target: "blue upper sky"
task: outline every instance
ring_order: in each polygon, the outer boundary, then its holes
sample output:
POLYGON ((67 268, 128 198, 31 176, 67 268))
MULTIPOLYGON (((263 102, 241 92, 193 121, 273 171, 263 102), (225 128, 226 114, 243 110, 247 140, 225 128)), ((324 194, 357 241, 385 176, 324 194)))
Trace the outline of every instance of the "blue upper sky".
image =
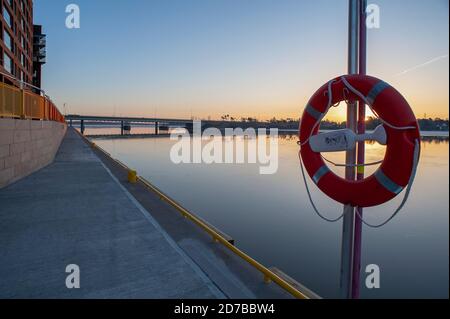
MULTIPOLYGON (((64 0, 34 0, 35 23, 42 24, 47 35, 47 61, 43 73, 43 86, 61 108, 66 102, 70 113, 181 117, 197 116, 217 118, 224 113, 236 116, 252 116, 264 119, 272 117, 299 117, 305 103, 318 87, 331 78, 346 72, 347 38, 347 0, 64 0), (65 28, 66 6, 71 3, 77 3, 81 10, 81 28, 76 30, 65 28)), ((399 89, 411 103, 418 116, 424 115, 448 117, 448 82, 449 72, 448 57, 449 37, 448 0, 380 0, 375 2, 381 8, 381 28, 369 30, 368 72, 389 82, 399 89)))

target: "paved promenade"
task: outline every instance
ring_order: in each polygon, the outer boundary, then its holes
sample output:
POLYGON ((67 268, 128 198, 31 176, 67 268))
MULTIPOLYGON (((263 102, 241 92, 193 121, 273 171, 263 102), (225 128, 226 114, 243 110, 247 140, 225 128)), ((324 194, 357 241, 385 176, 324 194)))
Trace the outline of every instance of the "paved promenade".
POLYGON ((166 233, 153 218, 122 186, 74 130, 69 128, 54 162, 45 168, 18 182, 0 190, 0 298, 220 298, 224 295, 209 278, 166 233), (80 289, 70 289, 66 288, 66 267, 71 263, 80 267, 80 289))

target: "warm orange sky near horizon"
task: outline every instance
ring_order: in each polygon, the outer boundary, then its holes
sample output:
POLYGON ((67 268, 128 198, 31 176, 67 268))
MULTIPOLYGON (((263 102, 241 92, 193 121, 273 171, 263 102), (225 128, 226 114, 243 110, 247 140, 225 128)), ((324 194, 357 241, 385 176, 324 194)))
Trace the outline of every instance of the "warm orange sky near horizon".
MULTIPOLYGON (((236 118, 249 117, 265 120, 273 118, 299 118, 309 98, 319 87, 330 79, 347 72, 347 0, 328 1, 324 0, 243 1, 207 0, 188 1, 172 0, 168 1, 120 0, 110 7, 96 1, 81 0, 77 2, 81 10, 81 30, 65 29, 65 5, 51 0, 35 0, 35 23, 43 24, 47 39, 47 62, 43 71, 43 87, 63 112, 78 114, 103 115, 217 119, 226 114, 236 118), (122 19, 124 11, 133 18, 124 23, 114 23, 122 19)), ((368 73, 386 81, 404 95, 417 117, 448 118, 449 104, 449 37, 448 0, 379 0, 381 28, 368 31, 368 73)), ((327 115, 329 120, 344 121, 346 107, 342 104, 327 115)))

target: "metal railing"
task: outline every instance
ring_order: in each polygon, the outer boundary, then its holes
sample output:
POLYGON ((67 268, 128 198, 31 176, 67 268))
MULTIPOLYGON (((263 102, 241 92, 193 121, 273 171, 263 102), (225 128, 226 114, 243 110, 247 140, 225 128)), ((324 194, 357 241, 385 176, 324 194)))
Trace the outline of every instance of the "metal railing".
POLYGON ((190 220, 210 235, 216 242, 220 243, 233 253, 238 256, 249 264, 263 274, 265 283, 268 283, 272 281, 297 299, 305 299, 318 298, 311 295, 304 291, 301 291, 280 274, 276 273, 263 265, 239 249, 216 230, 192 213, 187 210, 141 176, 138 176, 138 180, 147 188, 155 193, 163 200, 174 208, 186 218, 190 220))
MULTIPOLYGON (((145 187, 159 196, 160 199, 166 202, 178 211, 181 215, 190 220, 213 238, 213 240, 221 244, 234 254, 238 256, 260 272, 264 278, 264 282, 268 283, 273 282, 297 299, 318 299, 322 298, 313 292, 297 283, 280 271, 273 270, 268 268, 251 257, 234 245, 234 241, 232 242, 219 231, 200 218, 183 207, 144 178, 140 176, 137 176, 137 180, 145 187)), ((130 168, 120 161, 114 158, 106 151, 94 143, 77 131, 84 140, 94 148, 98 150, 124 169, 130 172, 130 168)))
POLYGON ((0 117, 24 119, 43 120, 55 121, 63 123, 65 122, 64 116, 59 111, 50 98, 46 95, 44 91, 29 84, 18 80, 13 77, 2 72, 0 72, 1 75, 8 77, 18 82, 22 88, 15 87, 4 83, 0 83, 0 117), (41 92, 41 94, 37 94, 23 88, 24 86, 28 86, 41 92))

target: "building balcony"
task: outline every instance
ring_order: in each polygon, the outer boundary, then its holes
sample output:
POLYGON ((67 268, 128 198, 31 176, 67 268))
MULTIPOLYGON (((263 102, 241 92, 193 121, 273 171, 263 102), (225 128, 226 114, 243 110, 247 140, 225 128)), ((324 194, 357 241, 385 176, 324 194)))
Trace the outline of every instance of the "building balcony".
POLYGON ((33 45, 41 47, 46 46, 46 35, 42 35, 43 34, 39 35, 34 35, 33 40, 33 45))

